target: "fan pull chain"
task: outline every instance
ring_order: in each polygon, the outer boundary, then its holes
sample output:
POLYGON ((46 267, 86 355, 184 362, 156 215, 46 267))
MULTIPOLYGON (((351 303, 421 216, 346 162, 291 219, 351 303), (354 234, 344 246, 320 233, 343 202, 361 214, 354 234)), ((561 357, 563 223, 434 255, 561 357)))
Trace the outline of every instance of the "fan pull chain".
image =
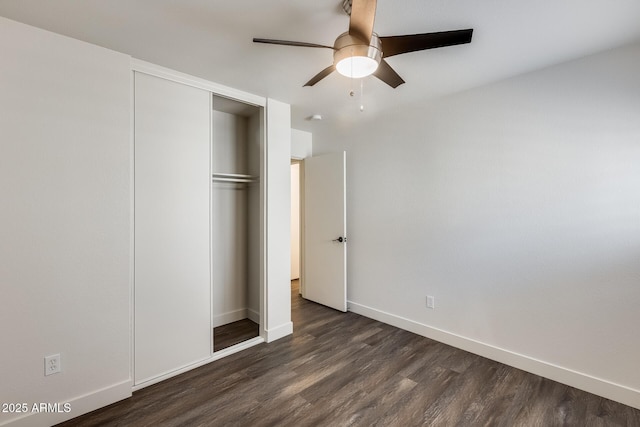
POLYGON ((360 108, 360 112, 364 112, 364 78, 360 79, 360 105, 359 110, 360 108))
MULTIPOLYGON (((350 79, 349 77, 350 85, 349 97, 354 97, 355 94, 353 82, 354 78, 353 77, 353 61, 350 61, 350 69, 351 67, 350 74, 350 79)), ((353 47, 351 50, 351 54, 353 55, 353 47)))

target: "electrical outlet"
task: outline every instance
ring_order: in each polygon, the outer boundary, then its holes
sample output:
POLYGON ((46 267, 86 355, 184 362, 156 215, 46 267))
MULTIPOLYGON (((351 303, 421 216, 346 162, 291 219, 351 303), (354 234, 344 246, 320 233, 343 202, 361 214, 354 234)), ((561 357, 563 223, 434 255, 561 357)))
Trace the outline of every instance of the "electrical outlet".
POLYGON ((435 300, 434 296, 427 296, 426 299, 426 304, 427 308, 434 309, 435 307, 435 300))
POLYGON ((61 372, 61 367, 60 354, 56 354, 48 356, 44 357, 45 363, 45 370, 44 375, 46 376, 61 372))

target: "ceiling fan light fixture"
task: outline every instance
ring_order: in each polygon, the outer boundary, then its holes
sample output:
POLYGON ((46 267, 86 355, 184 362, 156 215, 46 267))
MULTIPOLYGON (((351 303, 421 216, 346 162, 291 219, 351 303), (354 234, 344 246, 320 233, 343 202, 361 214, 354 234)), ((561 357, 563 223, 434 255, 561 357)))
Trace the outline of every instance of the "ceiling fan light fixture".
POLYGON ((373 74, 377 69, 382 58, 381 45, 379 38, 375 33, 372 35, 370 44, 368 45, 344 32, 336 41, 334 47, 334 64, 336 69, 341 75, 352 78, 361 78, 373 74))
POLYGON ((341 75, 352 78, 362 78, 373 74, 377 69, 379 64, 374 59, 364 56, 352 56, 345 58, 336 63, 336 69, 341 75))
POLYGON ((382 46, 384 42, 384 58, 401 54, 463 44, 471 42, 473 29, 469 29, 380 37, 373 31, 376 15, 377 0, 342 0, 343 9, 350 15, 348 31, 340 35, 335 41, 333 47, 312 43, 271 39, 254 38, 253 42, 281 45, 332 49, 334 53, 333 63, 312 77, 304 86, 313 86, 331 74, 335 71, 344 76, 354 78, 359 78, 373 74, 377 78, 394 89, 401 85, 405 82, 383 58, 382 46))

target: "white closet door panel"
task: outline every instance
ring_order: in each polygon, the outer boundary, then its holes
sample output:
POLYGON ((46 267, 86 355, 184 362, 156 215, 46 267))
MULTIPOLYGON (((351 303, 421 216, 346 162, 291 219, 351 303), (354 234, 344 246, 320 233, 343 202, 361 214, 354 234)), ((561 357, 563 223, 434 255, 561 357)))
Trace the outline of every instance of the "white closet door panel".
POLYGON ((210 92, 144 74, 135 73, 135 383, 137 384, 209 357, 211 353, 210 240, 210 92))

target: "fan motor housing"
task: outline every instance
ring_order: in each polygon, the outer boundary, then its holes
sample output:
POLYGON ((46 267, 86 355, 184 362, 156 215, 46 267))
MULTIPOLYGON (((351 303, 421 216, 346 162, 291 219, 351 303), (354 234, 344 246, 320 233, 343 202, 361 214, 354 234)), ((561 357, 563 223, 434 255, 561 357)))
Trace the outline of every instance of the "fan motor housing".
POLYGON ((370 43, 368 45, 358 38, 351 36, 347 31, 337 38, 334 44, 334 65, 338 64, 341 60, 353 57, 367 57, 372 59, 379 64, 382 58, 381 41, 376 33, 372 34, 370 43))

